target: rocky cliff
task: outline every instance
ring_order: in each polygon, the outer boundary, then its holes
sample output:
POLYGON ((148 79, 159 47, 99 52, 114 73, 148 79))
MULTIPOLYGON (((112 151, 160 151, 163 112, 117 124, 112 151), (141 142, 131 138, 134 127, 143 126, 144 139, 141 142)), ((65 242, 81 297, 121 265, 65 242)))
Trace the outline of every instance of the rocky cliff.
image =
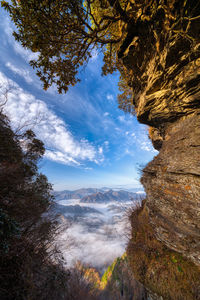
POLYGON ((129 75, 129 84, 133 91, 134 96, 133 103, 139 121, 152 127, 150 131, 150 136, 155 148, 161 152, 145 167, 141 181, 144 185, 147 196, 146 206, 149 211, 150 221, 155 231, 157 239, 161 241, 171 249, 181 253, 193 261, 196 265, 200 265, 200 32, 199 1, 190 5, 190 17, 182 17, 182 21, 177 21, 177 8, 173 7, 174 11, 174 20, 167 18, 167 13, 165 7, 160 6, 160 12, 158 17, 159 26, 153 27, 144 23, 143 35, 139 32, 135 35, 133 28, 129 28, 129 42, 120 53, 124 65, 129 75), (196 10, 191 7, 196 5, 196 10))
POLYGON ((175 122, 167 127, 165 132, 163 144, 159 154, 153 161, 149 163, 143 171, 142 183, 144 184, 147 194, 147 206, 149 210, 151 221, 155 229, 157 238, 162 241, 170 248, 180 252, 194 261, 198 265, 200 265, 200 114, 197 112, 175 122))

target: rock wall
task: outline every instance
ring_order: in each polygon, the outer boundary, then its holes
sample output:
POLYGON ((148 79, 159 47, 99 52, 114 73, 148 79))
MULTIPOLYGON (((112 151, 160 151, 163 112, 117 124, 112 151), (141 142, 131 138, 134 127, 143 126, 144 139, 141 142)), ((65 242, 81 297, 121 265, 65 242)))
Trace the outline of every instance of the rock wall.
POLYGON ((142 47, 138 40, 133 38, 122 57, 123 63, 132 78, 131 84, 134 94, 133 104, 139 121, 152 127, 151 136, 154 147, 161 152, 145 167, 141 181, 145 188, 147 196, 147 208, 149 209, 150 221, 154 228, 157 239, 163 242, 166 246, 179 252, 192 259, 195 264, 200 265, 200 42, 200 17, 188 24, 187 35, 178 34, 173 36, 168 35, 163 45, 159 44, 157 48, 150 47, 149 54, 147 46, 142 53, 143 60, 138 60, 136 55, 142 47), (139 75, 136 75, 136 68, 139 75))
POLYGON ((170 248, 182 253, 192 259, 195 263, 200 265, 200 114, 197 113, 180 120, 168 126, 165 132, 165 137, 159 154, 147 166, 143 171, 142 182, 145 188, 147 195, 147 206, 149 210, 151 221, 154 226, 157 238, 162 241, 170 248))

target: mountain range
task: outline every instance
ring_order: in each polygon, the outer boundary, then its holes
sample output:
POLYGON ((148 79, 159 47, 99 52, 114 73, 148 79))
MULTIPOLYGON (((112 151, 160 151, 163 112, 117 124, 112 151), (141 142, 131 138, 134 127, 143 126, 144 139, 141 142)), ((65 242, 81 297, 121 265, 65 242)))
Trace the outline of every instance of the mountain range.
POLYGON ((120 191, 116 191, 111 190, 104 192, 99 192, 91 194, 86 196, 81 199, 81 202, 91 203, 110 202, 115 201, 120 202, 134 200, 139 200, 138 195, 138 194, 121 190, 120 191))
POLYGON ((140 190, 135 192, 131 192, 122 190, 114 190, 106 188, 99 189, 93 188, 82 188, 84 189, 73 190, 75 191, 63 190, 65 191, 54 192, 55 199, 58 201, 62 200, 75 199, 80 199, 82 203, 83 202, 88 203, 102 203, 115 201, 120 202, 134 200, 140 200, 145 194, 144 192, 140 190))
POLYGON ((66 214, 70 214, 81 215, 91 213, 95 213, 102 214, 99 211, 93 208, 89 207, 83 207, 79 205, 70 205, 66 206, 64 205, 60 205, 56 203, 54 207, 57 213, 66 214))

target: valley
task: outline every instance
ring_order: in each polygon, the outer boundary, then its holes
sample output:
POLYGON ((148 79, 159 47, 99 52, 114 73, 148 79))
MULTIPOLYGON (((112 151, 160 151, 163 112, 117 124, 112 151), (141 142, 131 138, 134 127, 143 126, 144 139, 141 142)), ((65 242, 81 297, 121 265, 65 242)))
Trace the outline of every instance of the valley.
MULTIPOLYGON (((82 199, 61 199, 66 196, 66 192, 55 193, 56 203, 54 209, 58 215, 59 223, 62 225, 63 229, 59 236, 58 235, 57 243, 62 252, 64 258, 66 262, 67 266, 73 266, 78 260, 83 264, 96 269, 102 274, 107 267, 111 264, 115 258, 120 256, 124 253, 130 231, 130 227, 128 217, 131 211, 144 195, 141 191, 139 194, 125 191, 115 191, 109 190, 105 192, 101 191, 92 194, 90 189, 86 189, 82 193, 82 199), (124 199, 121 195, 125 195, 124 199), (85 194, 88 192, 89 196, 85 194)), ((73 193, 77 196, 77 192, 73 193)))

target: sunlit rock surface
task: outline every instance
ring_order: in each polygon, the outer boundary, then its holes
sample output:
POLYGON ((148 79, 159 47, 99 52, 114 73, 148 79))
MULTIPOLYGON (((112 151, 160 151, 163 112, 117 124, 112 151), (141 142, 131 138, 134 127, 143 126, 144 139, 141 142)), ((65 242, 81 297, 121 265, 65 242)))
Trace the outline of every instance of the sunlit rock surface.
POLYGON ((122 60, 132 79, 132 86, 134 93, 134 104, 138 119, 142 123, 152 126, 154 130, 151 136, 154 147, 161 152, 147 166, 144 170, 142 180, 147 196, 147 204, 151 222, 155 230, 157 238, 170 248, 179 252, 193 260, 195 264, 200 265, 200 42, 200 18, 188 25, 188 36, 180 35, 170 38, 161 45, 162 35, 157 49, 149 46, 149 53, 147 47, 141 52, 141 45, 133 40, 124 53, 122 60))

